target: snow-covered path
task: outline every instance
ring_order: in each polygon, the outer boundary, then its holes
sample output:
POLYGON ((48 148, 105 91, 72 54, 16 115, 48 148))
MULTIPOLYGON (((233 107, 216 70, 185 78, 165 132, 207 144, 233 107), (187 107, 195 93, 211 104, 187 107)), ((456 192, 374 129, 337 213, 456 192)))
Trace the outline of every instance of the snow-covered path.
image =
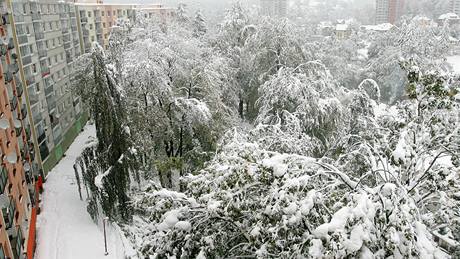
MULTIPOLYGON (((48 175, 47 181, 44 185, 44 191, 41 204, 41 213, 38 217, 37 222, 37 249, 34 258, 41 259, 115 259, 121 257, 116 255, 116 246, 117 242, 113 231, 109 231, 109 241, 108 239, 109 252, 109 256, 104 256, 104 245, 103 232, 91 219, 86 210, 86 203, 80 200, 79 197, 73 168, 73 164, 77 156, 79 156, 85 144, 91 136, 95 136, 95 130, 94 126, 86 126, 84 131, 77 137, 66 153, 66 155, 48 175)), ((86 197, 86 193, 83 188, 82 193, 84 200, 86 197)))

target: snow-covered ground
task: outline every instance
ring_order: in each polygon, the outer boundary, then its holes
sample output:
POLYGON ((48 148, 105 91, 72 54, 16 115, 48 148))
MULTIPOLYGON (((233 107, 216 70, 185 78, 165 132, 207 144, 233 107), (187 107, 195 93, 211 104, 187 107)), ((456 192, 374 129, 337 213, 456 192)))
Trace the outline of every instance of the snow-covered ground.
MULTIPOLYGON (((74 161, 80 154, 86 143, 91 137, 95 136, 95 130, 94 126, 86 126, 84 131, 75 140, 66 153, 66 155, 49 174, 46 182, 44 185, 44 191, 41 204, 41 213, 38 217, 37 228, 37 247, 35 258, 40 259, 115 259, 124 258, 123 244, 120 237, 112 227, 108 228, 108 247, 109 255, 105 256, 103 231, 91 219, 86 210, 86 203, 79 198, 73 167, 74 161)), ((84 200, 86 197, 86 193, 83 188, 82 193, 84 200)))

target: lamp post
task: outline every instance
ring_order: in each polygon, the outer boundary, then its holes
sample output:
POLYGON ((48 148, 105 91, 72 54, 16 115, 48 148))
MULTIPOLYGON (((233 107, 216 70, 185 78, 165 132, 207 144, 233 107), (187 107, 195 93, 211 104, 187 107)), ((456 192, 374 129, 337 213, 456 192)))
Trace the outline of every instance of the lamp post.
POLYGON ((108 219, 108 217, 106 217, 103 220, 103 224, 104 238, 105 250, 105 254, 103 255, 107 256, 108 255, 107 244, 106 229, 106 222, 108 219))

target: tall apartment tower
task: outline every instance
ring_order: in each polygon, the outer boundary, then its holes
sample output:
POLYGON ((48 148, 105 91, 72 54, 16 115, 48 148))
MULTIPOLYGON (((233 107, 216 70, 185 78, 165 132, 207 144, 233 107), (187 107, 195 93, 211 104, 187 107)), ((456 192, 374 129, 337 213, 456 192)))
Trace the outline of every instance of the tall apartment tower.
POLYGON ((12 13, 11 1, 0 1, 0 85, 0 208, 0 258, 10 258, 14 259, 33 258, 35 243, 35 227, 38 210, 38 186, 39 166, 36 160, 37 156, 34 147, 32 133, 32 125, 29 119, 29 110, 27 104, 28 97, 24 80, 23 62, 28 63, 28 58, 21 58, 19 46, 24 45, 28 40, 28 36, 18 36, 12 13))
POLYGON ((460 0, 450 0, 450 12, 452 12, 458 15, 460 15, 460 0))
POLYGON ((38 156, 39 162, 45 174, 60 160, 64 152, 72 142, 75 137, 80 131, 82 123, 79 119, 83 116, 79 98, 72 94, 71 87, 71 82, 74 75, 74 62, 81 53, 75 4, 56 0, 10 0, 12 7, 12 20, 15 35, 18 40, 18 55, 22 62, 21 64, 22 78, 28 98, 26 103, 29 113, 29 119, 31 123, 31 133, 38 156))
POLYGON ((405 0, 376 0, 376 12, 375 23, 377 24, 388 23, 395 24, 398 20, 404 13, 405 7, 405 0))
POLYGON ((261 6, 262 14, 266 16, 279 17, 286 17, 287 15, 287 0, 260 0, 261 6))

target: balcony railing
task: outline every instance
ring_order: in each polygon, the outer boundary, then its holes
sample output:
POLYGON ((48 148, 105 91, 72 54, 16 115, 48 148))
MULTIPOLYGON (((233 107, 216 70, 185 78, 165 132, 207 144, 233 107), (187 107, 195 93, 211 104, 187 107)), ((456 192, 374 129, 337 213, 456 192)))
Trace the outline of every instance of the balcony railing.
POLYGON ((44 139, 45 141, 46 135, 44 131, 43 133, 39 135, 38 139, 37 139, 40 144, 44 139))

